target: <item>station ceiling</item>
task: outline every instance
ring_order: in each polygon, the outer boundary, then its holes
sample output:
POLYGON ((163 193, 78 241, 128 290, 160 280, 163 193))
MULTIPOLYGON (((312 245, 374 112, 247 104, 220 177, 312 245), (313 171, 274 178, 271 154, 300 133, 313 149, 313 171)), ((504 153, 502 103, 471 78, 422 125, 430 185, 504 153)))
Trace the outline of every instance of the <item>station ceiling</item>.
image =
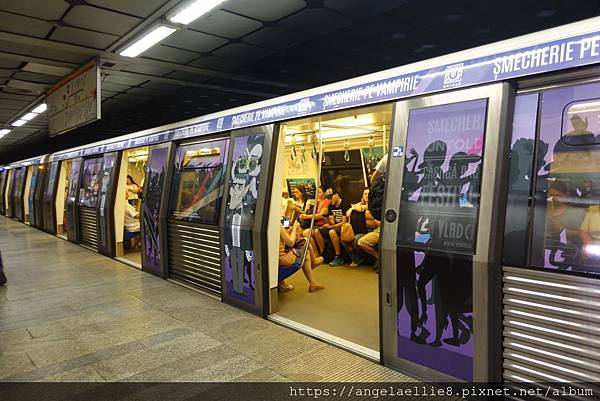
POLYGON ((580 20, 598 15, 599 0, 333 0, 229 0, 134 59, 121 56, 116 51, 176 7, 181 0, 0 0, 0 128, 12 128, 11 132, 0 140, 0 164, 35 156, 230 108, 504 39, 580 20), (100 58, 102 77, 102 119, 54 138, 48 138, 45 114, 21 127, 11 127, 10 123, 42 98, 45 92, 69 73, 95 58, 100 58))

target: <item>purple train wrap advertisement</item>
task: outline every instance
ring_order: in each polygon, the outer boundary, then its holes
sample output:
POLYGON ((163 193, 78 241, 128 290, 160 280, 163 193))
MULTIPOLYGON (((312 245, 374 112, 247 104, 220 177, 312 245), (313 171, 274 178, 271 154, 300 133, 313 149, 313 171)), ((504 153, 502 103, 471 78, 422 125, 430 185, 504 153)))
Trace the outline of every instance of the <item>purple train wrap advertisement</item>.
POLYGON ((368 81, 337 90, 317 93, 306 97, 297 97, 287 101, 235 114, 228 114, 204 120, 189 126, 178 128, 139 138, 135 138, 56 155, 50 160, 58 160, 115 150, 140 146, 247 127, 254 126, 337 110, 396 100, 419 95, 507 80, 520 77, 594 64, 600 62, 600 36, 597 31, 523 47, 508 51, 437 66, 424 70, 412 71, 399 74, 392 70, 385 78, 368 81))
POLYGON ((225 238, 225 271, 226 293, 229 297, 255 306, 255 297, 254 286, 255 282, 254 265, 254 255, 252 233, 257 200, 263 150, 264 134, 235 137, 233 143, 231 170, 228 175, 229 179, 224 228, 225 238))
POLYGON ((165 175, 165 167, 168 155, 168 148, 164 147, 150 150, 148 173, 146 181, 147 187, 143 204, 143 236, 144 240, 143 247, 144 250, 142 263, 143 269, 157 275, 162 275, 161 262, 159 222, 158 218, 165 175))
POLYGON ((467 381, 472 380, 473 374, 472 256, 475 252, 480 183, 487 104, 487 100, 483 99, 413 110, 410 112, 406 147, 408 151, 405 162, 400 211, 400 222, 397 241, 398 297, 398 357, 467 381))

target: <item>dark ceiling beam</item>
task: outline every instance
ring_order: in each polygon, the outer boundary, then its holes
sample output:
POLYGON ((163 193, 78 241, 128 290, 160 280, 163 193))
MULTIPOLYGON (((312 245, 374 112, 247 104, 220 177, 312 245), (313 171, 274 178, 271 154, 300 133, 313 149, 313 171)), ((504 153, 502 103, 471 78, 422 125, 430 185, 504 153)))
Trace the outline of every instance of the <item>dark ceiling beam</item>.
POLYGON ((255 96, 265 98, 273 98, 281 95, 282 94, 264 92, 221 86, 177 79, 157 76, 139 73, 121 71, 111 70, 109 69, 105 70, 101 70, 107 74, 116 76, 138 78, 145 78, 152 81, 165 83, 169 84, 200 88, 205 89, 222 92, 226 92, 238 94, 255 96))
MULTIPOLYGON (((246 95, 251 95, 266 98, 270 98, 280 96, 280 93, 274 93, 248 90, 218 85, 203 84, 196 82, 171 78, 162 77, 148 74, 120 71, 111 69, 101 68, 101 71, 107 75, 122 76, 126 77, 145 78, 149 80, 177 85, 193 86, 194 87, 246 95)), ((0 58, 9 59, 24 62, 32 62, 40 64, 55 66, 72 68, 76 69, 80 67, 78 64, 63 62, 25 55, 5 52, 0 52, 0 58)))
POLYGON ((148 66, 162 68, 225 79, 246 82, 252 82, 258 84, 289 89, 297 89, 294 85, 268 80, 264 80, 246 76, 198 67, 144 58, 132 58, 121 56, 115 53, 91 48, 43 39, 1 31, 0 32, 0 40, 32 46, 51 49, 93 57, 93 56, 112 61, 116 63, 148 66))
POLYGON ((81 66, 78 64, 65 62, 43 58, 35 57, 33 56, 14 53, 4 52, 0 52, 0 58, 5 59, 24 62, 29 62, 59 67, 73 68, 76 69, 81 66))

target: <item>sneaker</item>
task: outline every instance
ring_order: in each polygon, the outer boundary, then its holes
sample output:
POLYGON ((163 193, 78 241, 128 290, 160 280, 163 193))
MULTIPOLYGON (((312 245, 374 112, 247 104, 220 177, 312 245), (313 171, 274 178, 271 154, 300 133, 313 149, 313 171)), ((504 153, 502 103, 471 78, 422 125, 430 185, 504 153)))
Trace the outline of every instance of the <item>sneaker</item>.
POLYGON ((328 264, 333 267, 338 266, 344 264, 344 260, 339 256, 337 256, 328 264))
POLYGON ((352 267, 357 267, 361 265, 364 261, 364 259, 360 258, 362 259, 360 259, 356 261, 351 261, 353 262, 349 265, 352 267))

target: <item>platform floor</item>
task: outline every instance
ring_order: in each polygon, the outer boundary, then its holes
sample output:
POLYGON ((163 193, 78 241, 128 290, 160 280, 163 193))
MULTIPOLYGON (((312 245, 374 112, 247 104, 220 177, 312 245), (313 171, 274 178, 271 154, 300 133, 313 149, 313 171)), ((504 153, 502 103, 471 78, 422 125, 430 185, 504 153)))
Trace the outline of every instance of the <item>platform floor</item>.
POLYGON ((8 284, 0 289, 0 381, 358 381, 410 381, 406 376, 340 349, 224 304, 212 298, 143 272, 27 226, 0 216, 0 243, 8 284))

